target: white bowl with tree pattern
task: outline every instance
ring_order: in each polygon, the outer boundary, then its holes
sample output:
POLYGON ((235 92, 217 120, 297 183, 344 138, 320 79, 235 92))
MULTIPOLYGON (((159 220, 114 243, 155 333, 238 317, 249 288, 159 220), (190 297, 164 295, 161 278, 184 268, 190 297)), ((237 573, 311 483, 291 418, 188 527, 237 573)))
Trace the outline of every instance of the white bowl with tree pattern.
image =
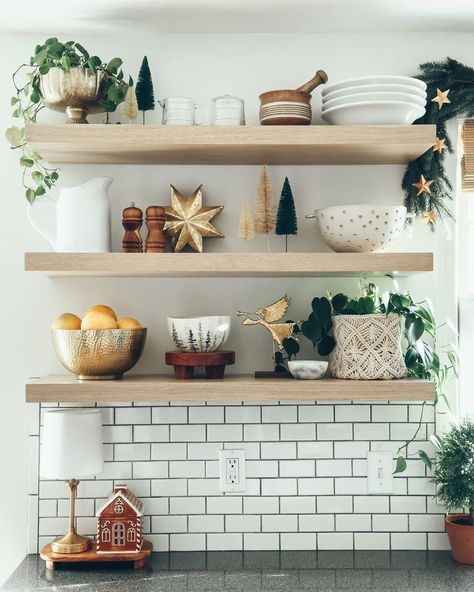
POLYGON ((200 316, 198 317, 167 317, 168 331, 176 350, 182 352, 201 353, 217 351, 224 345, 228 338, 230 332, 231 316, 200 316))

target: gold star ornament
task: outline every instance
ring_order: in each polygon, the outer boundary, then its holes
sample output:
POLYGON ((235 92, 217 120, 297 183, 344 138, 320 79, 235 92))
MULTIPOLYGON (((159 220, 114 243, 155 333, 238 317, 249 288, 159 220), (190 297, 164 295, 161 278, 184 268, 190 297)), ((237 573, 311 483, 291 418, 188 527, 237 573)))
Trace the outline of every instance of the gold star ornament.
POLYGON ((443 104, 448 104, 452 102, 448 99, 448 95, 450 91, 450 89, 445 90, 447 91, 442 91, 439 89, 437 89, 437 96, 432 99, 431 102, 434 102, 438 104, 439 111, 442 108, 443 104))
POLYGON ((437 218, 436 214, 434 210, 429 210, 424 214, 423 218, 427 225, 434 225, 436 222, 436 218, 437 218))
POLYGON ((438 152, 441 154, 447 147, 445 144, 445 140, 446 139, 442 138, 441 139, 437 137, 435 142, 433 146, 433 152, 438 152))
POLYGON ((421 175, 420 180, 416 183, 412 183, 412 187, 413 186, 418 189, 417 197, 424 193, 426 193, 431 194, 430 187, 430 186, 433 182, 433 180, 426 180, 423 175, 421 175))
POLYGON ((164 229, 172 238, 173 246, 175 252, 179 252, 187 245, 196 252, 203 252, 203 237, 220 238, 225 237, 210 222, 213 218, 223 210, 224 206, 219 206, 203 207, 202 203, 203 187, 201 184, 188 198, 184 196, 171 184, 171 206, 165 207, 166 217, 166 221, 164 229))

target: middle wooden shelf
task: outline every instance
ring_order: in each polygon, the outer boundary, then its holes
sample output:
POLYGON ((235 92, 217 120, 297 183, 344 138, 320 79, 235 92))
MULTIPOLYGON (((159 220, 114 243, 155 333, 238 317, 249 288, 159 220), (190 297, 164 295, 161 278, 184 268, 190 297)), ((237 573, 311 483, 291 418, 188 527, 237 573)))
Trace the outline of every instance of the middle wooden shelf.
POLYGON ((283 253, 229 252, 222 253, 25 253, 25 270, 41 273, 50 276, 141 277, 315 277, 320 276, 381 275, 390 274, 407 275, 412 273, 433 271, 433 253, 343 253, 325 252, 283 253))

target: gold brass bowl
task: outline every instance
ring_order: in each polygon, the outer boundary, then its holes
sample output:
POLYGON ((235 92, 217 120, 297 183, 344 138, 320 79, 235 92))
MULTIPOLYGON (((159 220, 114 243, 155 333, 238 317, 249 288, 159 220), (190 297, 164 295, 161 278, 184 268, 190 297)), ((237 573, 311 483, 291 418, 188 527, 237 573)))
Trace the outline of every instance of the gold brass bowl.
POLYGON ((137 329, 83 330, 52 330, 52 338, 54 349, 58 359, 65 368, 76 375, 79 380, 104 380, 121 378, 123 374, 132 368, 139 360, 143 351, 146 339, 147 328, 137 329))
POLYGON ((64 70, 58 67, 52 67, 47 74, 40 76, 40 88, 42 96, 42 102, 48 107, 57 111, 66 112, 68 116, 68 123, 88 123, 86 118, 89 113, 96 113, 105 111, 99 101, 104 98, 105 76, 102 71, 93 72, 89 69, 76 67, 68 70, 64 70))

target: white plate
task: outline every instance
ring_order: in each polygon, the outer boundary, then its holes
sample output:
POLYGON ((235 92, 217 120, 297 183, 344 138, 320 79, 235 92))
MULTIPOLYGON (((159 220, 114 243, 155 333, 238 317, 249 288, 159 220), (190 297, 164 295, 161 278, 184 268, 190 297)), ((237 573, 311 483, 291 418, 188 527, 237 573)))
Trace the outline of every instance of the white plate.
POLYGON ((366 84, 368 85, 352 86, 327 93, 322 100, 323 104, 332 99, 354 94, 385 92, 396 92, 407 93, 421 98, 426 100, 426 92, 412 85, 400 84, 366 84))
POLYGON ((322 118, 327 122, 334 125, 409 125, 422 116, 425 112, 424 108, 413 103, 390 101, 368 101, 363 103, 352 103, 331 108, 322 113, 322 118))
POLYGON ((321 93, 323 97, 333 91, 343 89, 352 86, 356 86, 374 84, 402 84, 416 87, 426 92, 426 85, 424 82, 414 78, 405 76, 387 75, 373 75, 375 76, 370 76, 348 79, 335 84, 330 85, 323 89, 321 93))
POLYGON ((391 92, 381 92, 375 93, 371 93, 350 95, 343 97, 335 98, 330 100, 322 106, 322 111, 324 112, 333 107, 350 103, 358 103, 370 101, 391 101, 404 102, 418 105, 424 108, 426 105, 426 100, 420 97, 405 93, 391 92))

